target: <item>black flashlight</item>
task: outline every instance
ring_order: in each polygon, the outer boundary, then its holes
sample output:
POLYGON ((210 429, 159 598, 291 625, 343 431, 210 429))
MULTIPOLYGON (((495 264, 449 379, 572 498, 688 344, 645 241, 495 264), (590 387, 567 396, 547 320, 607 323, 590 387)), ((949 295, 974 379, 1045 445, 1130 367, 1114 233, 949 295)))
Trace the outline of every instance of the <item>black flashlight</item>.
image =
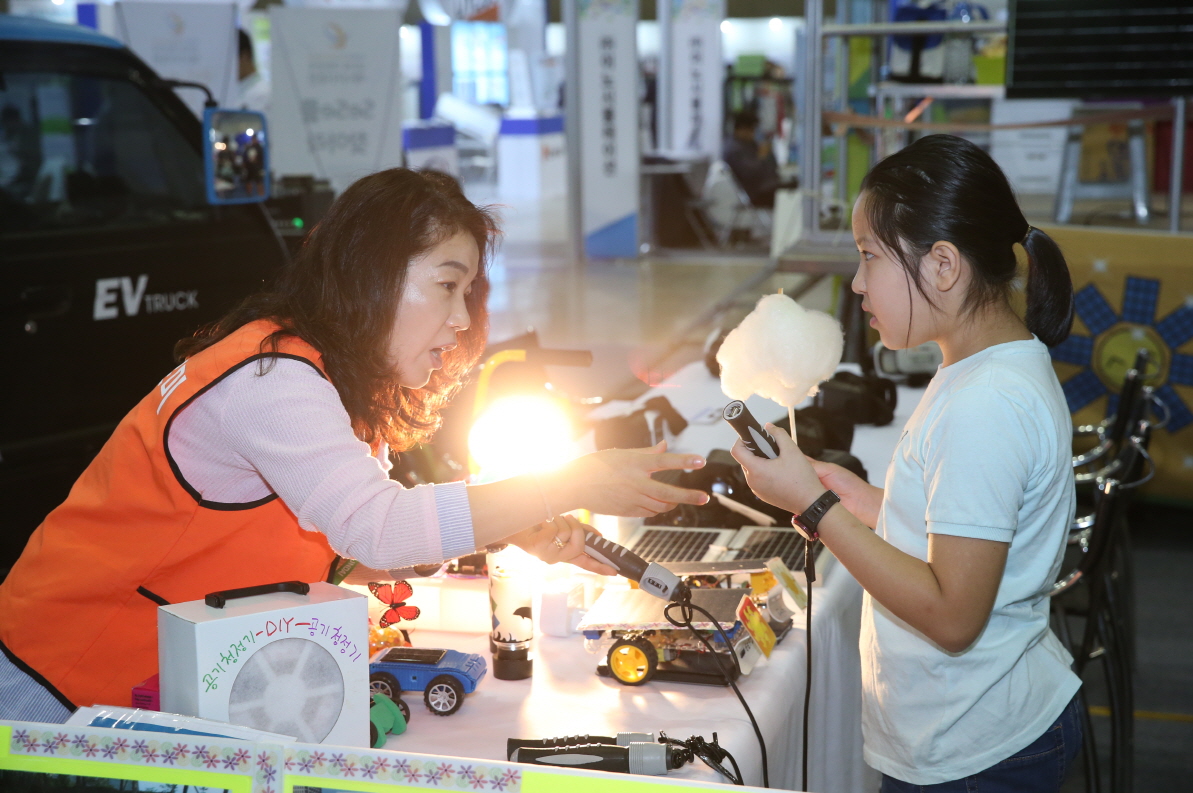
POLYGON ((723 417, 737 433, 747 448, 757 456, 775 460, 779 455, 778 445, 774 438, 764 431, 749 411, 744 402, 740 400, 735 400, 727 405, 723 411, 723 417))

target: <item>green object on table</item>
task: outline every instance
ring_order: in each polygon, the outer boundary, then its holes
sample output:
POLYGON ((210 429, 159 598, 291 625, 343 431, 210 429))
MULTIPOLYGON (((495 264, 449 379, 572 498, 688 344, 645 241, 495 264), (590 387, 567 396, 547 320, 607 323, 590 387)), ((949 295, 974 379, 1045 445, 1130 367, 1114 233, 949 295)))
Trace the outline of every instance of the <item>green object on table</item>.
POLYGON ((401 711, 395 702, 387 696, 378 693, 372 695, 372 705, 370 709, 370 719, 376 730, 376 737, 373 742, 373 748, 384 748, 388 734, 401 735, 407 730, 407 722, 401 711))

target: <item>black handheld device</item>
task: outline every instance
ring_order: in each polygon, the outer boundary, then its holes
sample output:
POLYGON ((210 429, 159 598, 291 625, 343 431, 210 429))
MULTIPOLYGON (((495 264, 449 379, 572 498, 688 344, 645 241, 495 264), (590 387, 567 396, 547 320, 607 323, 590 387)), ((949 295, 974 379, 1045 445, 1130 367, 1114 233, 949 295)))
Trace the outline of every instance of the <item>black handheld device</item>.
POLYGON ((747 448, 757 456, 775 460, 779 455, 779 447, 774 438, 764 431, 750 412, 743 401, 735 400, 727 405, 723 411, 723 417, 737 433, 747 448))
POLYGON ((630 550, 593 532, 587 532, 585 539, 585 550, 588 555, 614 568, 618 574, 639 584, 641 589, 664 600, 679 601, 686 587, 681 578, 658 563, 648 562, 630 550))
POLYGON ((586 746, 597 744, 621 746, 625 747, 633 743, 653 743, 657 742, 653 733, 629 732, 619 732, 616 736, 580 735, 541 739, 519 739, 511 738, 507 739, 507 759, 512 759, 518 749, 558 749, 568 747, 586 746))
POLYGON ((626 746, 603 744, 576 745, 557 747, 518 747, 510 754, 510 760, 514 762, 638 774, 661 775, 683 766, 687 760, 673 747, 659 743, 634 742, 626 746))

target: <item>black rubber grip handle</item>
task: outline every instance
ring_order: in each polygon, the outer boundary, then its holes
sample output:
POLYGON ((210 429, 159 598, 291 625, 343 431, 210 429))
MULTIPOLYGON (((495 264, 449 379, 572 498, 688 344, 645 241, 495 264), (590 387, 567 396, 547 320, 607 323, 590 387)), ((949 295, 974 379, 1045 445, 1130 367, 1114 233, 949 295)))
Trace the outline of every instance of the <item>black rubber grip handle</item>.
POLYGON ((555 749, 572 746, 583 746, 595 744, 616 745, 618 739, 608 736, 576 735, 542 739, 519 739, 511 738, 507 739, 507 760, 519 749, 530 748, 548 748, 555 749))
POLYGON ((640 582, 649 565, 644 559, 628 549, 591 531, 586 533, 585 539, 586 553, 590 556, 613 567, 619 574, 635 582, 640 582))
POLYGON ((527 747, 518 749, 516 762, 531 764, 546 765, 626 773, 630 772, 629 748, 620 746, 600 744, 592 744, 584 746, 550 747, 527 747))
POLYGON ((310 585, 299 581, 289 581, 215 592, 206 595, 204 601, 208 607, 223 609, 229 600, 274 593, 291 593, 301 595, 309 594, 310 585))
POLYGON ((591 366, 593 361, 593 352, 586 350, 543 349, 531 349, 526 351, 526 361, 531 364, 544 365, 586 367, 591 366))
POLYGON ((778 445, 774 438, 764 431, 742 401, 736 400, 731 402, 724 408, 723 417, 735 430, 747 448, 757 456, 772 459, 777 458, 779 454, 778 445))

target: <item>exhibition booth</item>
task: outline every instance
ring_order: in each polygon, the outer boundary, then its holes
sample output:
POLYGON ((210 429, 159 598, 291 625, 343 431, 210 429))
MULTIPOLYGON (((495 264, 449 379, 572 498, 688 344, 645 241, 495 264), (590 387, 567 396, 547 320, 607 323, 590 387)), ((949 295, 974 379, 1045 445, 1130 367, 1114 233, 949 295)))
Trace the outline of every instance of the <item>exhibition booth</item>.
POLYGON ((14 382, 0 390, 0 497, 13 527, 0 536, 0 790, 215 790, 263 793, 413 789, 536 791, 764 788, 863 793, 891 781, 931 785, 1038 756, 1036 737, 1063 735, 1045 773, 1115 793, 1135 786, 1139 615, 1135 509, 1159 501, 1185 511, 1193 468, 1193 237, 1182 231, 1189 70, 1079 59, 1117 36, 1139 51, 1188 47, 1187 12, 1110 2, 1078 33, 1037 1, 921 3, 805 0, 800 17, 731 18, 728 0, 665 0, 645 20, 639 0, 114 0, 8 0, 0 17, 0 351, 14 382), (1080 85, 1062 80, 1068 61, 1084 63, 1080 85))

